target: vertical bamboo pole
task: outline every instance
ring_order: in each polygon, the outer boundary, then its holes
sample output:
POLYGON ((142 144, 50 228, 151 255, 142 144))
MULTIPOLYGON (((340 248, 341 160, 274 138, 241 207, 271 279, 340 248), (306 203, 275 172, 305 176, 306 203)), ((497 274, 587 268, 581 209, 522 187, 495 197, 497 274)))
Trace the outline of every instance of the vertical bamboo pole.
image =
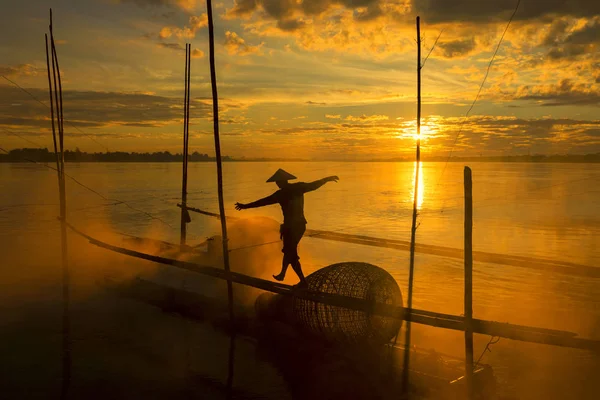
MULTIPOLYGON (((409 280, 408 285, 407 308, 412 310, 413 283, 414 277, 415 242, 416 242, 416 223, 418 207, 419 178, 420 162, 420 146, 421 106, 421 48, 420 25, 420 17, 416 16, 417 42, 417 119, 416 123, 417 129, 416 160, 414 190, 410 251, 409 280)), ((403 369, 403 391, 408 392, 410 359, 411 337, 411 325, 409 320, 406 324, 405 349, 403 369)))
POLYGON ((187 202, 187 165, 188 125, 188 107, 189 85, 188 80, 189 68, 188 70, 189 57, 188 44, 186 44, 185 53, 186 53, 185 66, 184 100, 183 137, 182 166, 182 197, 181 218, 180 239, 180 243, 182 246, 186 244, 186 238, 187 234, 186 229, 187 218, 186 217, 188 212, 186 208, 187 202))
MULTIPOLYGON (((59 174, 60 210, 61 232, 62 274, 63 311, 62 320, 62 372, 61 399, 67 399, 69 390, 71 377, 71 370, 70 323, 70 278, 67 253, 66 210, 65 176, 64 173, 64 123, 62 101, 62 85, 58 60, 53 34, 52 15, 52 11, 50 8, 50 26, 49 24, 52 66, 54 81, 54 89, 57 110, 56 114, 60 148, 60 155, 57 159, 59 174)), ((54 133, 54 120, 52 123, 54 133)))
POLYGON ((465 217, 464 222, 464 264, 464 305, 465 327, 465 362, 466 396, 469 400, 473 399, 473 338, 472 321, 473 317, 472 306, 472 270, 473 266, 472 257, 472 227, 473 223, 472 214, 473 210, 472 199, 472 170, 468 167, 464 167, 464 174, 465 217))
POLYGON ((56 161, 57 177, 60 183, 60 165, 56 135, 56 130, 54 120, 54 106, 52 85, 51 74, 51 68, 49 55, 48 38, 47 34, 45 35, 46 47, 46 52, 47 68, 49 88, 50 109, 51 117, 52 134, 53 140, 54 150, 56 161))
MULTIPOLYGON (((213 103, 214 134, 217 169, 217 174, 218 192, 220 216, 222 230, 223 252, 223 258, 225 270, 229 276, 230 270, 226 218, 224 206, 222 174, 222 164, 220 147, 218 105, 218 95, 216 77, 214 46, 214 28, 212 12, 212 0, 207 0, 208 29, 209 31, 209 56, 211 75, 211 80, 213 103)), ((233 323, 234 314, 233 313, 233 295, 232 282, 228 278, 227 282, 229 314, 231 322, 233 323)))
MULTIPOLYGON (((209 57, 211 73, 211 80, 213 103, 214 136, 217 167, 218 194, 221 225, 222 229, 223 251, 223 260, 225 270, 228 276, 230 272, 227 229, 223 195, 222 169, 218 117, 218 95, 216 77, 215 57, 214 50, 214 28, 212 12, 212 0, 207 0, 207 8, 209 39, 209 57)), ((234 328, 233 293, 232 282, 228 278, 227 282, 229 315, 233 330, 231 334, 230 342, 229 363, 227 382, 227 399, 231 399, 234 373, 235 349, 235 337, 236 333, 234 328)))

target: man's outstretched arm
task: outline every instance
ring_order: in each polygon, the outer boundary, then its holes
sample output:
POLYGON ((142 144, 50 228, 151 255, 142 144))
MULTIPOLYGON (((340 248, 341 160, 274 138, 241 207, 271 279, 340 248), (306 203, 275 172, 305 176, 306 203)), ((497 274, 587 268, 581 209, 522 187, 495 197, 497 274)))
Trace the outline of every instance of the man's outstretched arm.
POLYGON ((339 178, 338 176, 328 176, 330 177, 323 178, 314 182, 306 183, 304 188, 306 193, 307 192, 314 191, 322 186, 326 183, 329 182, 336 182, 340 179, 339 178))
POLYGON ((277 192, 271 195, 253 202, 245 204, 237 202, 235 205, 236 210, 241 210, 251 208, 255 208, 270 205, 275 204, 278 202, 277 195, 276 197, 277 192))

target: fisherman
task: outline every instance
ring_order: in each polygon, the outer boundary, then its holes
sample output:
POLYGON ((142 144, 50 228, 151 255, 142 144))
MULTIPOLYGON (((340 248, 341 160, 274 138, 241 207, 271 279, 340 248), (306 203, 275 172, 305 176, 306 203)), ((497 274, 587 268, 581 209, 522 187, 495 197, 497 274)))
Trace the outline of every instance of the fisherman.
POLYGON ((316 190, 328 182, 336 182, 340 179, 336 176, 331 176, 309 183, 300 182, 296 183, 287 182, 296 178, 295 176, 279 168, 276 173, 265 182, 275 182, 280 189, 271 195, 251 203, 244 204, 240 203, 235 204, 236 210, 261 207, 278 203, 281 206, 284 218, 284 222, 280 227, 280 237, 283 241, 283 256, 281 272, 277 275, 273 275, 274 279, 278 281, 283 281, 285 277, 288 267, 290 264, 300 280, 300 286, 306 286, 306 281, 299 260, 298 251, 297 247, 306 229, 306 220, 304 216, 304 193, 316 190))

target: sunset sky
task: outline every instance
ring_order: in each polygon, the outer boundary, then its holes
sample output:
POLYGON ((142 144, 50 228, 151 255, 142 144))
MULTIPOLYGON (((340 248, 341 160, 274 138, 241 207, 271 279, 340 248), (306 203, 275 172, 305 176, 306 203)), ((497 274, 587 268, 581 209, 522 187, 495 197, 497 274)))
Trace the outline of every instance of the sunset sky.
MULTIPOLYGON (((514 0, 218 0, 214 2, 216 55, 223 154, 235 156, 352 159, 404 157, 413 155, 416 111, 416 15, 422 19, 423 58, 443 31, 423 69, 423 150, 426 155, 480 155, 578 153, 600 153, 600 0, 523 0, 500 48, 479 99, 466 122, 464 116, 475 97, 501 35, 518 1, 514 0)), ((198 0, 3 0, 0 31, 0 146, 6 149, 34 146, 9 133, 13 132, 51 149, 49 110, 7 80, 18 83, 39 100, 48 103, 44 37, 48 27, 48 8, 52 7, 65 97, 66 147, 90 152, 115 151, 181 151, 182 131, 185 43, 193 44, 191 91, 190 151, 214 154, 213 147, 206 2, 198 0)))

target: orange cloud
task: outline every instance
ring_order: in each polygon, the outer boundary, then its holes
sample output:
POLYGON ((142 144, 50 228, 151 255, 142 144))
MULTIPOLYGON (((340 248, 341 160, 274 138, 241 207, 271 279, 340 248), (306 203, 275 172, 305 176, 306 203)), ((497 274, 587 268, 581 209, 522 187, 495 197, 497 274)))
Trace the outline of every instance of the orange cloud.
POLYGON ((390 116, 384 115, 366 115, 364 114, 360 116, 354 116, 350 115, 345 118, 346 121, 350 121, 367 122, 377 121, 388 120, 390 116))
POLYGON ((36 67, 31 64, 20 64, 15 66, 5 65, 0 65, 0 75, 11 76, 37 76, 42 73, 47 73, 45 68, 36 67))
POLYGON ((160 7, 162 6, 178 8, 188 12, 192 12, 204 1, 196 0, 117 0, 117 2, 124 3, 134 3, 142 7, 160 7))
POLYGON ((199 16, 193 15, 189 17, 189 22, 187 26, 180 28, 172 26, 168 26, 164 27, 160 30, 158 35, 161 39, 165 39, 170 38, 173 36, 179 39, 191 39, 195 38, 197 31, 207 26, 208 22, 207 14, 205 12, 199 16))
POLYGON ((246 43, 244 39, 234 32, 228 31, 227 30, 226 34, 225 45, 224 43, 225 48, 230 55, 237 55, 244 56, 254 54, 261 54, 261 48, 264 44, 264 42, 258 45, 251 46, 246 43))

